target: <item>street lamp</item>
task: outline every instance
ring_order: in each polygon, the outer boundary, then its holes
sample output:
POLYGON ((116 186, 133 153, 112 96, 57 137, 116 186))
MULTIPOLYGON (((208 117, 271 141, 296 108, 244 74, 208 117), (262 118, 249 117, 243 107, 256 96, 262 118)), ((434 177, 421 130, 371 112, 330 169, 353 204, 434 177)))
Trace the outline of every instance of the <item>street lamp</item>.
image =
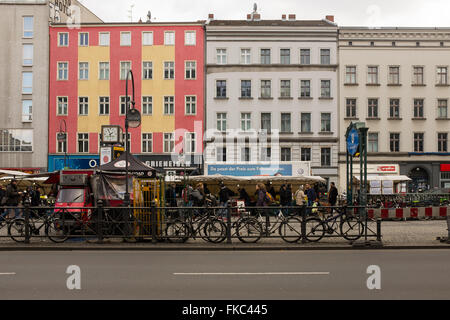
POLYGON ((135 107, 135 93, 134 78, 133 74, 131 70, 128 70, 126 78, 126 96, 125 131, 125 153, 126 157, 125 159, 126 163, 125 168, 126 166, 126 190, 124 198, 124 205, 128 207, 130 204, 130 197, 128 183, 128 168, 129 164, 128 159, 129 146, 128 135, 128 131, 129 127, 136 128, 140 126, 141 122, 141 116, 139 111, 135 107), (131 102, 132 106, 130 109, 130 100, 128 97, 128 83, 129 75, 131 75, 133 97, 131 102))
POLYGON ((58 142, 63 143, 64 143, 64 169, 68 168, 67 167, 66 163, 67 151, 67 128, 66 121, 63 119, 61 119, 60 122, 60 128, 57 137, 58 142), (62 130, 62 125, 64 122, 64 130, 62 130))

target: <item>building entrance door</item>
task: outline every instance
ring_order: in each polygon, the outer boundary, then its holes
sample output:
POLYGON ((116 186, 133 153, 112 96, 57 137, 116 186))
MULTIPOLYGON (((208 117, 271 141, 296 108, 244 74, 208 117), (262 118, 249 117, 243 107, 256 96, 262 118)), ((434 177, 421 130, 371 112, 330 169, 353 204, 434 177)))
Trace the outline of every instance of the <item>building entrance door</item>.
POLYGON ((409 177, 413 180, 409 182, 409 191, 407 192, 411 193, 422 192, 429 189, 430 188, 429 181, 429 176, 426 170, 422 168, 419 167, 415 168, 410 172, 409 177))

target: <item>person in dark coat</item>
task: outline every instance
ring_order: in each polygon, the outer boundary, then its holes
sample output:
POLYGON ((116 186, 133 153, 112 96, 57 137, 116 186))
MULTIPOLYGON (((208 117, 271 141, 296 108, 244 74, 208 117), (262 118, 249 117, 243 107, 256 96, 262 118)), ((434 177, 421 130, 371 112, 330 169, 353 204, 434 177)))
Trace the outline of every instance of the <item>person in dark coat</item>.
MULTIPOLYGON (((331 186, 329 191, 328 194, 328 201, 330 206, 332 207, 336 206, 338 194, 338 191, 336 187, 334 182, 331 182, 331 186)), ((333 208, 331 208, 331 213, 333 213, 333 208)))
POLYGON ((267 186, 266 188, 267 192, 271 195, 274 200, 276 199, 276 197, 277 193, 274 188, 272 182, 270 182, 267 186))
POLYGON ((239 199, 244 201, 246 207, 249 206, 250 206, 250 198, 245 188, 238 186, 239 195, 239 199))
POLYGON ((15 207, 14 209, 10 209, 10 211, 14 211, 15 215, 15 219, 20 217, 20 210, 18 207, 20 200, 22 196, 22 192, 19 192, 17 186, 17 182, 16 180, 12 180, 10 184, 7 187, 6 191, 6 195, 7 199, 6 206, 11 207, 15 207))
POLYGON ((4 220, 4 216, 5 217, 7 213, 2 207, 6 205, 6 200, 7 200, 6 196, 6 192, 4 187, 2 186, 0 186, 0 222, 4 220))
POLYGON ((219 198, 220 206, 225 207, 227 204, 230 198, 230 197, 235 196, 235 193, 227 187, 226 187, 224 183, 221 183, 220 185, 219 198))
POLYGON ((174 185, 170 184, 165 193, 165 196, 166 202, 168 206, 173 208, 177 207, 176 194, 176 190, 174 186, 174 185))

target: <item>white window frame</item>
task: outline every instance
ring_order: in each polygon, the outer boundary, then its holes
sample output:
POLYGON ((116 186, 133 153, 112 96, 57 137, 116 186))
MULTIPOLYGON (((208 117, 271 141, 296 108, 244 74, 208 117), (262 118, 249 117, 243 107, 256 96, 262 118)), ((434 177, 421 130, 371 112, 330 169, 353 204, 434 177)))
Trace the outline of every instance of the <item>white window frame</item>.
POLYGON ((251 48, 241 48, 240 61, 241 64, 246 65, 252 64, 251 63, 251 48), (248 55, 246 52, 244 55, 244 50, 248 50, 248 55))
POLYGON ((66 141, 62 142, 58 141, 58 135, 59 133, 57 131, 56 136, 56 153, 59 154, 63 154, 67 152, 68 132, 67 134, 66 132, 66 141), (60 149, 60 145, 61 147, 61 152, 60 149))
POLYGON ((142 134, 141 132, 141 152, 144 153, 153 153, 153 133, 147 133, 143 132, 142 134), (147 151, 144 151, 144 143, 146 143, 146 147, 147 151), (145 139, 144 140, 144 135, 145 135, 149 136, 145 139), (149 151, 149 149, 148 146, 149 142, 151 147, 149 151))
POLYGON ((56 70, 57 74, 57 81, 68 81, 69 79, 69 62, 67 61, 57 61, 57 66, 56 70), (59 76, 60 72, 60 64, 66 64, 67 66, 66 73, 67 77, 62 79, 59 76))
POLYGON ((149 116, 153 115, 153 96, 150 96, 142 95, 142 114, 144 116, 149 116), (146 104, 147 106, 147 112, 144 112, 144 104, 146 104), (150 99, 145 102, 144 103, 144 98, 150 98, 150 99), (151 105, 150 106, 150 114, 148 111, 148 105, 151 105))
POLYGON ((124 77, 122 77, 122 63, 129 63, 129 70, 132 70, 132 61, 120 61, 119 64, 119 80, 126 80, 126 77, 128 73, 128 72, 129 71, 125 72, 124 77))
POLYGON ((89 80, 89 62, 79 62, 78 65, 78 80, 84 80, 82 81, 89 80), (87 77, 83 77, 82 79, 81 74, 82 76, 81 71, 82 71, 81 64, 87 64, 87 68, 83 68, 83 76, 86 76, 86 71, 87 73, 87 77))
POLYGON ((175 113, 175 96, 164 96, 163 99, 163 115, 168 116, 173 116, 175 113), (166 103, 169 105, 167 111, 169 112, 166 112, 166 103), (169 100, 166 102, 166 97, 169 100), (170 99, 171 98, 173 99, 170 99))
POLYGON ((98 34, 99 38, 99 42, 98 45, 100 46, 109 47, 110 45, 110 32, 99 32, 98 34), (102 41, 101 43, 102 36, 106 36, 105 35, 109 36, 107 37, 108 41, 107 39, 107 44, 102 44, 102 41))
POLYGON ((240 122, 241 122, 240 130, 244 132, 246 132, 251 131, 252 127, 252 113, 250 112, 241 112, 240 122), (247 117, 248 116, 250 117, 247 117))
MULTIPOLYGON (((111 106, 110 101, 111 100, 109 96, 99 96, 99 108, 98 113, 99 111, 99 116, 106 116, 110 115, 110 110, 111 106), (101 105, 105 105, 104 106, 107 104, 108 106, 108 111, 107 113, 105 112, 102 113, 101 110, 101 105), (101 102, 102 97, 103 98, 108 98, 108 102, 101 102)), ((105 108, 104 109, 105 111, 105 108)))
POLYGON ((223 133, 227 131, 227 125, 228 127, 227 118, 227 113, 225 112, 217 112, 216 115, 216 130, 223 133), (220 123, 220 129, 219 126, 219 121, 220 123), (219 116, 220 114, 220 118, 219 116), (225 129, 224 127, 225 125, 225 129))
POLYGON ((164 134, 163 132, 163 153, 170 153, 174 152, 175 148, 175 134, 173 133, 169 133, 165 132, 164 134), (168 142, 169 146, 170 147, 168 148, 173 150, 167 150, 166 146, 166 142, 168 142), (169 139, 166 139, 166 135, 169 135, 169 139), (171 147, 173 148, 170 148, 171 147))
POLYGON ((34 23, 35 21, 34 16, 26 15, 22 17, 23 32, 22 34, 23 38, 25 38, 29 39, 34 37, 34 29, 35 25, 34 23), (25 27, 25 18, 31 18, 33 26, 31 30, 26 30, 25 27), (26 32, 31 32, 31 36, 26 36, 26 32))
POLYGON ((228 63, 228 55, 227 48, 216 48, 216 63, 219 65, 224 65, 228 63))
POLYGON ((84 32, 79 32, 78 35, 78 46, 81 47, 88 47, 89 45, 90 38, 89 33, 89 32, 82 31, 84 32), (87 33, 87 44, 82 44, 81 41, 82 39, 82 35, 86 35, 87 33))
POLYGON ((185 33, 185 46, 196 46, 196 31, 194 30, 186 30, 185 33), (190 34, 194 34, 193 41, 193 43, 189 43, 188 39, 189 40, 192 40, 187 36, 190 34))
POLYGON ((197 78, 197 61, 193 60, 186 60, 185 63, 185 70, 184 77, 185 75, 185 80, 196 80, 197 78), (191 64, 189 63, 194 63, 194 67, 189 67, 189 70, 188 68, 188 64, 191 64), (194 77, 192 77, 192 71, 194 71, 194 77), (189 73, 190 77, 187 77, 188 71, 189 73))
MULTIPOLYGON (((89 153, 89 133, 81 132, 77 132, 77 153, 82 153, 84 154, 89 153), (80 138, 79 136, 80 134, 87 135, 87 140, 83 139, 83 140, 80 141, 86 142, 87 141, 87 151, 80 151, 79 148, 80 138)), ((84 147, 84 142, 83 144, 83 149, 84 147)))
POLYGON ((176 41, 175 36, 175 31, 173 30, 168 30, 164 32, 164 45, 167 46, 174 46, 176 41), (172 39, 167 37, 169 34, 173 34, 173 42, 172 44, 172 39))
POLYGON ((185 98, 185 115, 188 116, 192 116, 197 114, 197 96, 195 95, 186 95, 185 98), (194 112, 192 112, 192 107, 194 107, 194 112), (188 112, 188 106, 190 106, 189 109, 190 112, 188 112), (194 98, 194 101, 192 101, 192 98, 194 98), (187 100, 190 99, 190 101, 187 100))
POLYGON ((197 137, 195 132, 186 132, 185 134, 184 152, 187 154, 194 154, 196 153, 197 141, 197 137), (192 148, 192 142, 193 144, 193 151, 192 148), (193 135, 193 139, 192 137, 193 135))
POLYGON ((174 80, 175 78, 175 61, 164 61, 163 64, 163 79, 166 80, 174 80), (166 63, 172 63, 173 65, 173 67, 168 67, 169 73, 170 76, 170 70, 173 70, 173 78, 166 78, 166 63))
POLYGON ((142 34, 142 46, 153 46, 154 44, 154 36, 153 31, 143 31, 142 34), (146 35, 149 34, 151 35, 151 41, 150 43, 146 42, 145 41, 145 35, 146 35))
POLYGON ((89 114, 89 97, 85 96, 79 96, 78 99, 78 115, 81 116, 88 116, 89 114), (81 111, 81 103, 80 99, 85 99, 86 97, 87 101, 88 102, 83 102, 83 113, 79 112, 81 111), (84 112, 87 111, 86 113, 84 112))
MULTIPOLYGON (((121 95, 120 97, 119 95, 119 114, 120 116, 124 116, 126 115, 126 104, 125 107, 125 111, 123 114, 122 111, 122 98, 123 98, 127 97, 125 95, 121 95)), ((131 106, 131 95, 128 96, 130 103, 131 106)), ((126 100, 125 98, 125 105, 127 101, 126 100)))
POLYGON ((153 78, 153 61, 142 61, 142 80, 152 80, 153 78), (151 72, 151 76, 148 78, 145 77, 147 70, 150 70, 151 72), (145 67, 146 62, 147 63, 150 63, 150 67, 145 67))
POLYGON ((58 45, 56 46, 61 47, 68 47, 70 42, 70 37, 68 32, 58 32, 58 38, 57 43, 58 45), (61 35, 67 35, 67 43, 66 45, 62 44, 61 43, 61 35))
POLYGON ((22 94, 33 94, 34 80, 34 76, 32 71, 23 71, 22 74, 22 94), (31 87, 25 87, 24 84, 24 78, 25 74, 31 74, 31 87), (29 92, 27 92, 24 90, 29 88, 31 88, 31 91, 29 92))
POLYGON ((25 123, 31 123, 33 120, 33 100, 31 99, 22 99, 22 122, 25 123), (25 113, 24 110, 25 106, 24 103, 27 102, 31 102, 31 106, 28 107, 31 107, 28 113, 25 113))
POLYGON ((57 96, 56 99, 56 112, 57 116, 66 116, 68 115, 69 101, 68 96, 57 96), (59 113, 59 98, 66 98, 66 107, 65 109, 66 113, 59 113))
POLYGON ((120 46, 123 47, 131 47, 132 43, 132 32, 130 31, 124 31, 120 32, 120 46), (122 37, 123 35, 127 35, 128 33, 129 37, 129 44, 122 40, 125 40, 122 37))
POLYGON ((110 62, 106 61, 102 61, 104 62, 99 62, 99 70, 98 68, 99 75, 98 73, 99 80, 110 80, 110 62), (106 70, 107 72, 107 77, 102 78, 101 76, 102 72, 103 70, 106 77, 106 70), (107 69, 103 68, 102 69, 102 64, 107 64, 107 69))

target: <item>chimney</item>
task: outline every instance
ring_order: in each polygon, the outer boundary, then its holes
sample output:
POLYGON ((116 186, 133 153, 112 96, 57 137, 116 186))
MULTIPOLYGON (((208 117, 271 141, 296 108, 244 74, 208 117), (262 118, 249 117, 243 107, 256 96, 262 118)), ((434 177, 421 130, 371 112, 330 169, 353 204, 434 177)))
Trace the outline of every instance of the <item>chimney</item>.
POLYGON ((209 15, 208 13, 208 19, 210 20, 214 20, 214 14, 210 13, 209 15))
POLYGON ((334 15, 327 15, 326 17, 326 21, 327 20, 334 23, 334 15))
POLYGON ((294 14, 289 14, 289 21, 295 21, 296 19, 296 15, 294 14))
POLYGON ((282 14, 282 21, 286 21, 286 14, 282 14))

